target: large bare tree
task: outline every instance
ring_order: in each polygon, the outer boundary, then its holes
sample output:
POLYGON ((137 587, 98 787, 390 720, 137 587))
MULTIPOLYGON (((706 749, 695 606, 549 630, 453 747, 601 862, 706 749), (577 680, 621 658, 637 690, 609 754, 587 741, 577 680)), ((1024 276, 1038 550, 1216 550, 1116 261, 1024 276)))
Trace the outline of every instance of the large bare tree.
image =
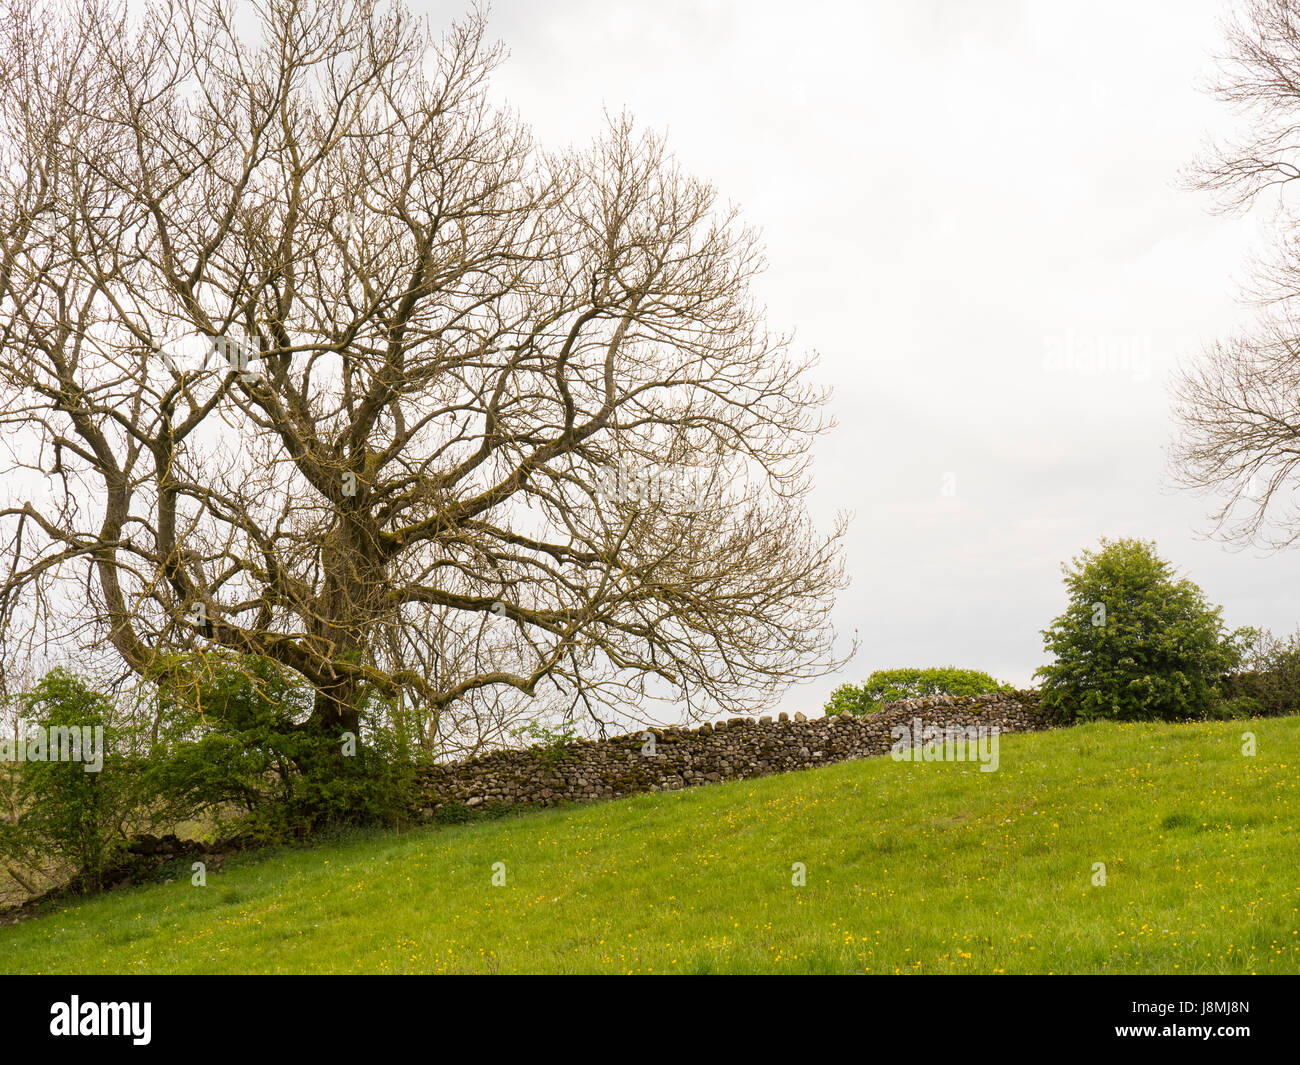
POLYGON ((117 0, 5 1, 1 90, 0 436, 11 455, 4 482, 26 493, 0 512, 7 541, 0 604, 5 661, 40 655, 50 639, 101 649, 143 676, 177 649, 212 647, 269 657, 301 675, 317 691, 314 719, 325 730, 352 730, 371 691, 417 709, 444 744, 493 742, 523 702, 601 722, 645 715, 659 697, 704 713, 752 708, 831 665, 830 606, 842 579, 836 529, 818 536, 805 514, 810 443, 823 427, 822 401, 786 337, 770 331, 750 289, 763 260, 755 236, 706 184, 681 173, 659 139, 618 118, 588 151, 543 152, 514 115, 492 104, 486 80, 500 56, 476 10, 440 38, 399 6, 360 0, 173 0, 133 16, 117 0))
POLYGON ((1180 433, 1170 452, 1171 470, 1181 484, 1218 498, 1214 532, 1228 540, 1281 549, 1300 540, 1300 305, 1300 216, 1294 199, 1300 174, 1300 4, 1292 0, 1249 0, 1227 25, 1228 46, 1212 91, 1239 114, 1243 132, 1239 140, 1213 146, 1192 170, 1191 185, 1213 194, 1224 212, 1242 212, 1259 207, 1270 208, 1278 241, 1270 254, 1260 260, 1248 293, 1260 310, 1253 328, 1213 345, 1195 364, 1185 367, 1174 384, 1175 414, 1180 433))

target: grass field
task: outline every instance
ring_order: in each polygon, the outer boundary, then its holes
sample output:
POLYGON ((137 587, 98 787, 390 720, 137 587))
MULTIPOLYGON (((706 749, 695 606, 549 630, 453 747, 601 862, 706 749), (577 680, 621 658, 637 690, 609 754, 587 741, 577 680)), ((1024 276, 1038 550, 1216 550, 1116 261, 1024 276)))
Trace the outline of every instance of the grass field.
POLYGON ((58 906, 38 918, 0 930, 0 973, 808 972, 882 973, 1030 972, 1297 973, 1300 962, 1300 717, 1198 725, 1100 725, 1002 738, 999 771, 982 774, 972 763, 902 763, 883 757, 816 770, 444 828, 368 837, 243 859, 196 888, 186 879, 58 906), (1243 756, 1242 733, 1257 736, 1258 754, 1243 756), (793 884, 795 862, 806 866, 806 886, 793 884), (1105 886, 1092 884, 1098 861, 1106 866, 1105 886))

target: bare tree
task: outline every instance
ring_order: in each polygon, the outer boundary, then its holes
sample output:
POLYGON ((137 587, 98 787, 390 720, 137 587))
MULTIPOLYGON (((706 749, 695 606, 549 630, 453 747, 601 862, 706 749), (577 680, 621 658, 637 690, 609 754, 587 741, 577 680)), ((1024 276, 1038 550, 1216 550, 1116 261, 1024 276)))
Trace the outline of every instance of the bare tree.
POLYGON ((1300 540, 1300 513, 1295 492, 1300 485, 1300 327, 1296 299, 1300 294, 1300 216, 1289 196, 1300 173, 1300 7, 1292 0, 1250 0, 1227 26, 1228 49, 1212 92, 1241 116, 1246 134, 1238 142, 1214 146, 1195 166, 1189 183, 1216 196, 1220 210, 1240 213, 1265 204, 1272 206, 1278 239, 1271 255, 1259 261, 1249 293, 1261 310, 1252 330, 1214 345, 1196 365, 1185 367, 1174 385, 1175 415, 1180 432, 1170 452, 1170 468, 1177 482, 1223 501, 1214 514, 1215 533, 1231 541, 1281 548, 1300 540))
POLYGON ((522 702, 595 721, 640 719, 659 698, 687 699, 695 714, 748 710, 831 666, 830 605, 842 579, 837 528, 819 537, 805 515, 810 442, 826 426, 803 359, 767 327, 750 285, 763 264, 756 237, 706 184, 681 173, 658 139, 617 118, 588 151, 543 152, 515 116, 490 104, 486 80, 500 57, 477 10, 439 39, 400 6, 361 0, 172 0, 133 19, 119 0, 79 0, 63 8, 6 0, 2 68, 0 434, 12 456, 5 483, 40 488, 0 511, 8 533, 0 606, 4 661, 38 654, 51 638, 101 648, 145 677, 176 649, 213 647, 268 657, 301 674, 317 691, 313 721, 326 730, 354 730, 366 692, 399 700, 444 747, 498 741, 522 702))

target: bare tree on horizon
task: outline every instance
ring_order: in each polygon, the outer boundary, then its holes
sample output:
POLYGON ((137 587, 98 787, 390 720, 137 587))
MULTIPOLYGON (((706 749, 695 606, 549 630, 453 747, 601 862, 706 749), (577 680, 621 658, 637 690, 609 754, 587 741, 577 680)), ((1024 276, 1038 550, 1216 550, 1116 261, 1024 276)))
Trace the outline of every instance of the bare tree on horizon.
POLYGON ((1213 345, 1197 363, 1182 368, 1173 385, 1174 415, 1179 431, 1168 457, 1175 482, 1222 501, 1213 515, 1215 534, 1228 541, 1281 550, 1300 540, 1300 334, 1296 300, 1300 295, 1300 215, 1287 197, 1300 172, 1300 7, 1294 0, 1250 0, 1226 26, 1228 47, 1211 92, 1240 115, 1244 132, 1237 142, 1215 145, 1193 166, 1188 184, 1213 195, 1223 212, 1243 212, 1261 207, 1273 192, 1277 240, 1270 256, 1257 263, 1253 282, 1246 293, 1261 309, 1253 328, 1213 345))

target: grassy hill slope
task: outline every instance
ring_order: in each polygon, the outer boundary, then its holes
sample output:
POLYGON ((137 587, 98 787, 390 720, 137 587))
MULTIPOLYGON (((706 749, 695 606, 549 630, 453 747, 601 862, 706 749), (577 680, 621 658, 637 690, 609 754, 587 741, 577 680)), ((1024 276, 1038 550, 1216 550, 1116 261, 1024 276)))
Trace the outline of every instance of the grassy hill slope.
POLYGON ((1000 770, 984 774, 970 763, 900 763, 884 757, 809 771, 439 829, 423 829, 244 859, 196 889, 186 879, 59 906, 39 918, 0 930, 0 972, 1121 972, 1299 972, 1300 956, 1300 717, 1198 725, 1102 725, 1002 738, 1000 770), (1242 756, 1242 732, 1257 736, 1258 755, 1242 756), (792 885, 794 862, 806 866, 806 887, 792 885), (1106 886, 1091 884, 1096 861, 1106 865, 1106 886), (504 886, 493 886, 494 863, 504 863, 504 886))

